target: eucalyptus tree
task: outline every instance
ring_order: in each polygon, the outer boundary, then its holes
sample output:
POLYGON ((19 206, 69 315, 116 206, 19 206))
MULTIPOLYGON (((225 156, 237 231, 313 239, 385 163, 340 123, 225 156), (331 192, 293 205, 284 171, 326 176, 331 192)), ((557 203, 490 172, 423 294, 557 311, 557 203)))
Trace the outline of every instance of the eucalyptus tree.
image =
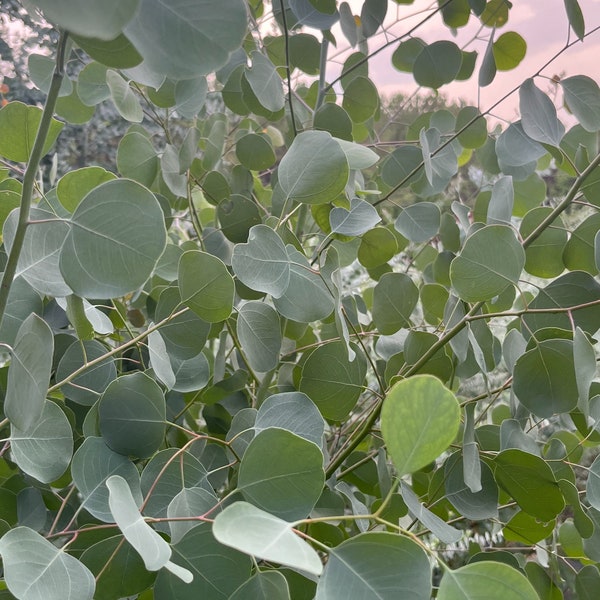
MULTIPOLYGON (((594 597, 600 587, 600 461, 600 388, 595 335, 600 327, 600 152, 600 88, 586 73, 552 81, 577 124, 565 130, 539 68, 517 87, 521 118, 500 129, 487 120, 495 106, 462 106, 456 115, 439 107, 417 116, 402 139, 384 139, 380 94, 368 70, 383 45, 393 48, 393 67, 413 75, 416 87, 436 89, 469 77, 481 87, 493 85, 496 73, 519 65, 527 44, 510 26, 511 3, 501 0, 447 0, 418 13, 419 24, 392 37, 388 10, 401 19, 415 11, 411 1, 366 0, 362 6, 329 0, 203 0, 29 0, 27 10, 40 11, 59 34, 53 56, 30 55, 30 77, 46 98, 43 108, 13 100, 0 109, 0 217, 6 262, 0 290, 3 407, 0 469, 2 595, 26 600, 147 599, 392 599, 489 600, 594 597), (130 125, 118 143, 114 173, 92 164, 41 179, 39 166, 69 123, 85 123, 108 104, 130 125), (543 173, 552 166, 570 178, 567 192, 558 199, 547 194, 543 173), (477 22, 476 46, 458 47, 450 33, 477 22), (457 193, 456 174, 467 164, 478 174, 467 195, 457 193), (448 26, 448 39, 425 42, 424 24, 433 19, 448 26), (67 68, 86 54, 83 69, 67 68)), ((592 35, 576 0, 564 0, 570 35, 558 55, 592 35)))

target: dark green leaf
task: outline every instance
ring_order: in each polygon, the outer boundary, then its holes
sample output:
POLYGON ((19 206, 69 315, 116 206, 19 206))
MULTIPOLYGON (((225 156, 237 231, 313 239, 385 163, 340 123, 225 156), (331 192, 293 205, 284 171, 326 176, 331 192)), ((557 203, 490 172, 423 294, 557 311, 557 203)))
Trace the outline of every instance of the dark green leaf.
POLYGON ((164 396, 158 384, 143 373, 138 372, 121 376, 109 384, 101 397, 99 407, 99 425, 103 438, 111 449, 123 455, 132 455, 143 458, 150 456, 160 447, 164 439, 166 412, 164 396))
POLYGON ((321 450, 317 445, 286 430, 275 428, 268 428, 257 434, 247 448, 242 459, 238 479, 238 488, 248 501, 276 516, 289 521, 300 519, 308 515, 320 497, 324 482, 323 457, 321 450))
POLYGON ((529 453, 514 449, 501 451, 493 460, 494 476, 499 485, 510 495, 524 511, 544 522, 551 520, 563 510, 565 502, 550 466, 542 459, 529 453))
POLYGON ((307 395, 317 406, 324 418, 339 421, 345 419, 355 405, 362 392, 367 369, 366 360, 362 352, 356 352, 358 348, 352 345, 356 355, 353 361, 348 361, 348 352, 345 344, 341 341, 335 341, 320 346, 309 356, 303 367, 299 386, 299 390, 307 395))
POLYGON ((431 593, 431 585, 429 561, 423 550, 413 541, 403 536, 382 532, 364 533, 342 543, 331 550, 327 564, 317 586, 316 600, 358 600, 362 598, 377 598, 383 600, 391 600, 399 597, 417 600, 429 600, 431 593))
MULTIPOLYGON (((43 111, 36 106, 27 106, 20 102, 12 101, 0 109, 0 156, 16 162, 28 162, 31 153, 43 111)), ((48 153, 62 129, 64 124, 53 118, 50 123, 49 131, 42 152, 43 156, 48 153)))

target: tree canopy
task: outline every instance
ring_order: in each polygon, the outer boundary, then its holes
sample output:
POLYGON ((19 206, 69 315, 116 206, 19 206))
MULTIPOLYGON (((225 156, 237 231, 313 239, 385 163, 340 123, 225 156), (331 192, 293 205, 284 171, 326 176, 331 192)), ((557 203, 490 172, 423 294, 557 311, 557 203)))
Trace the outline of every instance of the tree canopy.
MULTIPOLYGON (((520 118, 499 126, 492 118, 506 91, 490 106, 445 102, 437 92, 453 81, 471 80, 480 88, 496 85, 497 73, 520 65, 528 44, 511 26, 511 3, 506 0, 440 0, 420 12, 407 0, 365 0, 363 4, 322 0, 27 0, 27 9, 8 1, 5 13, 38 30, 44 45, 6 56, 24 65, 35 90, 2 84, 0 118, 0 222, 2 233, 0 301, 1 389, 0 510, 1 597, 23 600, 188 600, 360 600, 364 599, 525 600, 596 597, 600 586, 600 387, 597 369, 600 315, 600 87, 590 73, 548 77, 549 61, 507 95, 518 96, 520 118), (369 70, 383 47, 393 47, 392 66, 413 76, 415 94, 384 99, 369 70), (117 135, 80 164, 73 133, 104 128, 117 135), (463 48, 453 41, 453 32, 477 22, 477 35, 463 48), (447 28, 447 39, 427 40, 426 24, 433 19, 447 28), (417 24, 391 37, 390 24, 410 16, 417 24)), ((555 58, 595 34, 576 0, 564 0, 568 36, 555 58)))

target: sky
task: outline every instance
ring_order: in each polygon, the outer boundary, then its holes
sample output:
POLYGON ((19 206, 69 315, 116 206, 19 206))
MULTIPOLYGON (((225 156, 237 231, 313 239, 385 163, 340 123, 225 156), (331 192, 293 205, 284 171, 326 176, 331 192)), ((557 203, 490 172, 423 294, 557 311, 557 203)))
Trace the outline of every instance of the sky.
MULTIPOLYGON (((528 43, 526 57, 516 69, 498 73, 490 86, 478 90, 477 75, 486 46, 485 39, 472 41, 466 49, 479 51, 475 74, 466 82, 454 82, 440 88, 440 92, 452 99, 461 98, 485 111, 503 95, 517 86, 538 70, 557 52, 565 46, 569 33, 569 27, 563 0, 512 0, 513 4, 507 24, 496 31, 496 39, 505 31, 517 31, 528 43)), ((586 38, 583 43, 577 42, 541 72, 550 79, 553 75, 569 76, 583 74, 588 75, 600 83, 600 28, 586 38)), ((370 76, 382 94, 391 95, 399 91, 410 94, 416 89, 412 75, 399 72, 391 64, 391 56, 395 48, 395 44, 374 58, 370 65, 370 76)), ((428 13, 422 12, 437 4, 437 0, 417 0, 411 5, 390 6, 386 20, 387 34, 391 39, 400 35, 422 19, 428 13)), ((472 15, 466 27, 459 29, 456 36, 443 24, 441 16, 437 14, 414 34, 429 43, 439 40, 452 40, 461 47, 472 39, 481 26, 479 20, 472 15)), ((586 33, 600 27, 600 0, 579 0, 586 24, 586 33)), ((492 112, 497 119, 513 120, 518 113, 518 93, 514 93, 492 112)), ((549 80, 536 79, 536 85, 547 92, 556 88, 549 80)), ((361 0, 353 0, 351 4, 354 12, 360 14, 361 0)), ((385 41, 385 34, 379 32, 377 40, 372 42, 371 51, 380 41, 385 41)), ((490 30, 485 28, 480 34, 487 36, 490 30)), ((570 31, 570 41, 576 40, 576 36, 570 31)), ((569 117, 563 111, 562 118, 569 122, 569 117)))

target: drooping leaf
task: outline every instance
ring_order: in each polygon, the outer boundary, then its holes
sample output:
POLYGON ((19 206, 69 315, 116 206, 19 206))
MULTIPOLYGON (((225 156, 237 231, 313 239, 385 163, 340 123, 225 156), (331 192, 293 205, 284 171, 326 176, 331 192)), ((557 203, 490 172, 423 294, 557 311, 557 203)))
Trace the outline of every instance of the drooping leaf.
POLYGON ((52 355, 54 346, 52 333, 46 322, 36 315, 32 314, 24 320, 18 331, 12 353, 12 359, 8 374, 8 379, 4 407, 4 413, 14 427, 23 432, 27 432, 40 422, 44 408, 52 364, 52 355))
POLYGON ((488 206, 487 217, 487 224, 510 224, 513 210, 514 196, 512 177, 508 177, 502 176, 493 184, 490 202, 488 206))
POLYGON ((570 26, 573 30, 579 39, 583 41, 585 34, 585 21, 578 0, 564 0, 565 7, 570 26))
POLYGON ((116 71, 109 69, 106 73, 106 82, 110 91, 111 97, 118 112, 125 120, 136 123, 142 122, 144 116, 140 102, 127 81, 116 71))
MULTIPOLYGON (((42 92, 47 95, 51 84, 55 66, 55 61, 51 57, 40 54, 34 53, 29 55, 27 62, 30 77, 34 84, 42 92)), ((63 78, 59 92, 59 97, 68 96, 72 91, 73 87, 73 83, 69 77, 63 78)))
MULTIPOLYGON (((34 106, 28 106, 20 102, 13 101, 5 105, 0 111, 0 156, 16 162, 28 162, 42 115, 42 110, 34 106)), ((57 120, 52 118, 42 153, 44 155, 48 153, 62 129, 64 124, 57 120)))
POLYGON ((431 593, 431 585, 429 560, 424 552, 414 541, 402 536, 384 532, 371 532, 358 535, 331 549, 328 561, 317 587, 316 600, 336 600, 344 598, 351 600, 362 598, 378 598, 382 600, 390 600, 400 597, 416 600, 429 600, 431 593))
POLYGON ((50 600, 90 600, 94 597, 95 583, 93 574, 79 561, 54 545, 36 532, 26 527, 17 527, 7 532, 0 540, 0 551, 3 561, 5 582, 10 592, 17 598, 24 600, 43 598, 50 600))
POLYGON ((356 355, 352 363, 348 359, 348 353, 345 343, 341 341, 334 341, 318 347, 309 357, 303 366, 299 387, 299 391, 305 393, 317 406, 323 417, 338 421, 345 419, 356 403, 363 389, 364 379, 366 375, 366 360, 357 347, 353 345, 356 355))
POLYGON ((381 415, 381 426, 383 438, 399 476, 411 473, 421 468, 438 457, 456 437, 460 423, 460 409, 455 396, 437 378, 430 375, 417 375, 408 379, 400 381, 390 389, 383 404, 381 415))
POLYGON ((77 207, 69 223, 70 229, 61 251, 60 268, 66 282, 76 294, 82 297, 102 298, 122 296, 140 287, 149 277, 165 247, 166 237, 162 211, 154 195, 141 185, 130 180, 119 179, 103 183, 87 194, 77 207), (135 228, 130 227, 135 222, 135 228))
POLYGON ((256 97, 263 107, 272 112, 276 112, 280 110, 284 107, 285 101, 282 80, 271 61, 265 55, 255 50, 251 55, 252 66, 246 69, 245 76, 256 97))
POLYGON ((154 73, 176 80, 184 80, 206 75, 225 65, 231 54, 241 46, 247 27, 247 14, 245 4, 239 0, 228 0, 224 3, 219 0, 205 0, 200 11, 198 6, 182 0, 178 0, 166 4, 158 0, 141 0, 139 9, 125 29, 125 33, 144 58, 144 65, 154 73), (156 44, 157 39, 163 40, 160 45, 156 44))
POLYGON ((452 261, 450 268, 450 277, 453 285, 461 299, 471 302, 488 300, 504 291, 509 285, 517 283, 525 263, 525 253, 521 245, 516 238, 511 227, 504 225, 489 225, 478 230, 468 237, 459 256, 452 261))
POLYGON ((266 372, 275 368, 278 364, 282 341, 281 326, 278 313, 270 306, 261 302, 248 302, 240 308, 237 321, 237 331, 242 350, 245 354, 252 368, 259 372, 266 372))
POLYGON ((216 539, 221 543, 253 556, 301 570, 314 575, 320 575, 323 569, 322 563, 316 551, 306 542, 293 532, 293 523, 289 523, 260 509, 246 502, 236 502, 223 510, 216 518, 213 525, 213 533, 216 539), (278 540, 275 545, 272 540, 278 540))
POLYGON ((291 521, 307 517, 321 494, 324 482, 323 456, 319 446, 286 430, 275 428, 268 428, 257 434, 247 447, 241 462, 238 479, 238 488, 247 500, 264 510, 280 518, 291 521))
POLYGON ((376 33, 380 26, 382 26, 386 16, 388 5, 387 1, 383 0, 366 0, 363 5, 360 17, 363 35, 367 38, 370 37, 376 33))
POLYGON ((243 584, 230 596, 230 600, 242 600, 250 597, 256 600, 290 600, 289 586, 284 575, 278 571, 274 570, 268 570, 266 571, 258 571, 243 584))
POLYGON ((71 469, 73 481, 83 498, 82 506, 92 515, 99 520, 107 522, 113 522, 113 518, 108 502, 108 490, 104 482, 112 475, 118 475, 127 481, 137 504, 141 504, 140 478, 137 468, 128 458, 111 450, 100 437, 87 437, 74 454, 71 469))
POLYGON ((19 468, 42 483, 50 483, 59 478, 66 470, 70 462, 73 451, 73 433, 69 422, 65 414, 58 405, 46 399, 40 417, 30 430, 23 431, 12 425, 10 438, 12 455, 19 468))
POLYGON ((538 88, 535 85, 532 78, 528 78, 521 86, 519 90, 521 121, 524 131, 531 139, 558 147, 565 131, 563 124, 558 119, 556 113, 556 109, 548 96, 538 88))
POLYGON ((477 520, 482 520, 496 517, 498 513, 498 489, 495 483, 492 472, 485 463, 480 463, 481 469, 481 490, 475 493, 470 490, 465 483, 465 472, 460 453, 453 453, 445 463, 445 488, 448 499, 461 514, 470 519, 477 520))
POLYGON ((109 505, 116 523, 127 540, 140 555, 144 562, 146 568, 150 571, 156 571, 164 567, 189 584, 193 579, 192 573, 183 567, 173 564, 170 560, 172 552, 168 543, 149 525, 145 522, 140 513, 126 481, 117 474, 107 478, 106 485, 109 491, 109 505))
POLYGON ((412 515, 417 519, 438 538, 445 543, 455 543, 462 538, 462 532, 446 522, 441 518, 427 508, 419 499, 416 493, 403 481, 401 484, 402 497, 412 515))
POLYGON ((520 571, 505 564, 493 561, 471 563, 454 571, 450 570, 445 571, 438 593, 438 600, 474 600, 481 597, 491 600, 505 600, 509 598, 513 600, 537 600, 538 596, 534 588, 520 571))
POLYGON ((565 102, 569 109, 577 118, 582 126, 586 131, 593 132, 600 130, 600 88, 597 82, 589 77, 582 75, 561 79, 560 84, 563 89, 565 102))
POLYGON ((288 199, 311 204, 322 204, 335 199, 344 189, 348 179, 349 169, 346 156, 339 144, 327 131, 306 131, 297 136, 280 163, 278 170, 278 181, 285 195, 288 199))
POLYGON ((191 250, 184 253, 179 260, 178 279, 182 302, 188 306, 203 320, 210 323, 220 322, 228 318, 232 311, 234 298, 235 284, 224 263, 216 257, 204 252, 191 250))
POLYGON ((99 425, 103 438, 111 449, 126 456, 131 455, 143 458, 151 456, 162 444, 165 430, 166 410, 164 397, 161 389, 156 382, 142 372, 135 372, 118 378, 109 384, 102 395, 99 405, 99 425))

